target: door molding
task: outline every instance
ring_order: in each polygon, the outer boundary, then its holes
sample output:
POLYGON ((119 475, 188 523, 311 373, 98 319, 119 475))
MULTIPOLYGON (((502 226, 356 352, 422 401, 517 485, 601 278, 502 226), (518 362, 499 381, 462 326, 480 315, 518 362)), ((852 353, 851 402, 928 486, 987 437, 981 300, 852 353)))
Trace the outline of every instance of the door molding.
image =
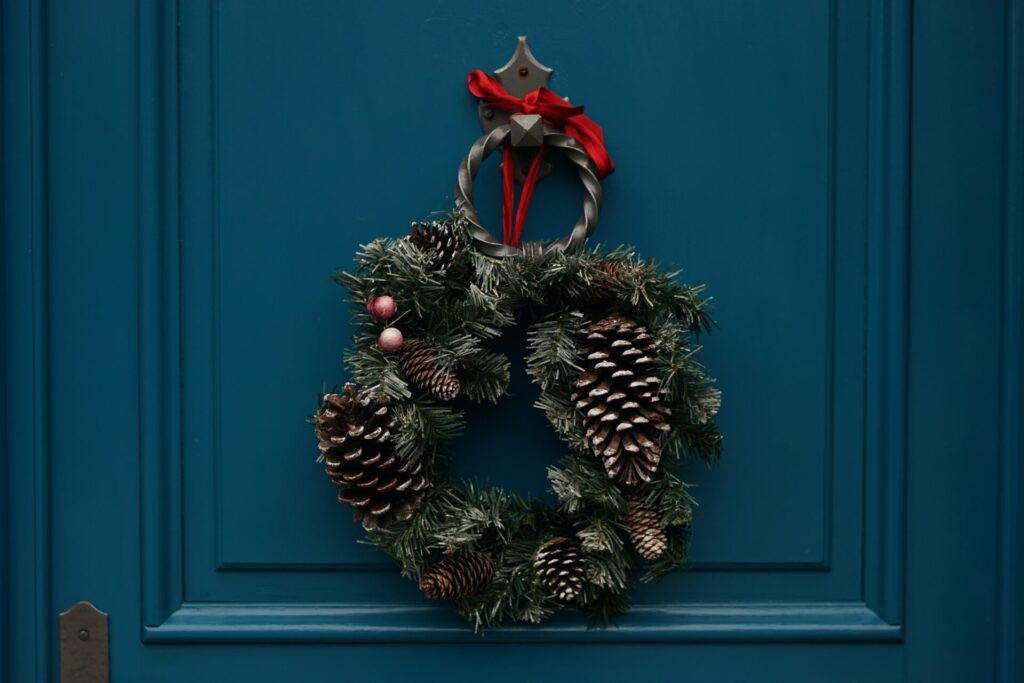
POLYGON ((1024 1, 1011 0, 1007 3, 1006 88, 1005 120, 1004 185, 1002 291, 1003 290, 1000 416, 1001 427, 999 533, 998 561, 996 663, 998 680, 1009 682, 1019 680, 1022 674, 1021 651, 1024 644, 1024 591, 1020 590, 1021 553, 1024 548, 1024 464, 1024 362, 1021 352, 1024 347, 1024 84, 1024 1))
POLYGON ((9 675, 11 680, 51 680, 53 641, 51 614, 51 534, 49 421, 50 395, 50 328, 49 266, 47 93, 50 87, 48 74, 46 3, 42 0, 5 0, 0 11, 3 51, 2 98, 3 155, 2 234, 0 285, 3 293, 0 326, 2 333, 4 412, 0 419, 3 453, 0 468, 7 476, 0 484, 0 584, 5 595, 0 601, 0 662, 6 662, 7 671, 0 669, 0 676, 9 675))
MULTIPOLYGON (((441 606, 416 603, 404 605, 187 602, 185 598, 182 403, 182 224, 192 220, 217 221, 216 153, 211 154, 209 178, 181 177, 181 129, 187 124, 180 99, 180 70, 208 63, 211 107, 216 108, 217 14, 215 2, 204 12, 189 4, 189 20, 205 15, 206 27, 189 24, 189 31, 208 30, 208 40, 189 40, 189 53, 179 52, 179 8, 167 3, 139 0, 140 50, 140 249, 140 425, 142 529, 143 637, 147 642, 479 641, 478 637, 441 606), (208 208, 183 207, 181 198, 185 183, 202 196, 208 208)), ((861 599, 842 602, 637 605, 625 624, 603 631, 586 631, 578 619, 535 627, 508 627, 490 631, 487 640, 602 641, 620 642, 806 640, 902 640, 904 503, 908 271, 908 193, 910 0, 876 0, 870 5, 866 47, 868 99, 866 229, 867 290, 865 294, 867 340, 864 474, 865 484, 861 599)), ((841 0, 830 2, 830 135, 834 140, 837 7, 841 0)), ((205 130, 190 130, 207 144, 218 135, 215 114, 205 130)), ((828 570, 827 560, 811 570, 828 570)), ((218 569, 237 569, 222 562, 218 569)))

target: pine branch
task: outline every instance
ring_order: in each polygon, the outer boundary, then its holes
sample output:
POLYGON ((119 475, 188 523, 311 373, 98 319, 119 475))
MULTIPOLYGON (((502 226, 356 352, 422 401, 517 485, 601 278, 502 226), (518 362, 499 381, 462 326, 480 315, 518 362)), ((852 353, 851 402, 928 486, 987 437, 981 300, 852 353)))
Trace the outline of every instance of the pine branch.
MULTIPOLYGON (((676 418, 676 413, 669 417, 671 428, 663 443, 664 450, 676 456, 685 455, 699 458, 711 465, 717 462, 721 455, 723 439, 713 421, 698 425, 691 424, 688 420, 676 418)), ((684 412, 681 408, 677 408, 680 413, 684 412)))
POLYGON ((380 548, 398 562, 404 576, 411 577, 418 580, 427 569, 438 559, 439 553, 434 552, 435 541, 438 530, 443 527, 451 510, 460 507, 462 496, 457 488, 443 482, 438 482, 429 490, 425 499, 412 518, 389 527, 368 532, 366 542, 380 548))
POLYGON ((449 510, 447 518, 435 531, 435 546, 449 554, 457 550, 474 548, 484 540, 484 535, 490 531, 502 544, 507 544, 516 531, 530 518, 530 505, 518 495, 498 488, 484 488, 471 484, 463 490, 459 506, 449 510))
POLYGON ((584 604, 583 608, 588 617, 588 628, 605 628, 616 618, 628 612, 631 607, 631 601, 627 593, 606 589, 602 589, 594 593, 584 604))
POLYGON ((571 450, 581 454, 588 452, 589 445, 584 435, 585 431, 581 414, 575 407, 569 398, 567 391, 556 393, 552 391, 542 391, 534 405, 543 411, 556 431, 569 446, 571 450))
POLYGON ((531 352, 527 359, 528 372, 533 379, 542 389, 547 390, 557 384, 565 383, 581 373, 582 369, 578 362, 577 344, 576 339, 579 332, 588 322, 581 312, 570 309, 552 313, 539 320, 532 326, 527 335, 528 347, 531 352))
POLYGON ((688 526, 692 521, 693 509, 697 504, 693 497, 689 494, 690 485, 680 479, 673 471, 673 463, 664 463, 660 469, 660 474, 650 482, 637 487, 635 493, 645 505, 659 512, 661 516, 660 521, 663 526, 688 526))
POLYGON ((459 361, 459 374, 462 384, 462 393, 471 400, 479 402, 486 401, 496 403, 507 391, 510 381, 510 366, 508 358, 502 354, 484 350, 478 349, 461 357, 459 361))
POLYGON ((372 393, 375 400, 382 401, 392 400, 400 401, 411 397, 411 392, 401 370, 396 356, 383 353, 375 345, 357 344, 346 350, 344 361, 346 366, 352 374, 353 381, 372 393))
POLYGON ((543 539, 535 533, 512 540, 498 557, 495 578, 491 585, 479 594, 458 601, 457 609, 478 630, 496 625, 507 619, 531 623, 539 623, 551 615, 559 606, 548 595, 533 567, 533 558, 543 539))
POLYGON ((442 405, 427 397, 422 396, 411 402, 398 404, 393 409, 396 425, 393 441, 395 453, 405 461, 412 464, 421 463, 431 471, 436 470, 443 455, 441 448, 449 441, 462 433, 464 422, 463 413, 442 405))
POLYGON ((628 507, 625 497, 613 480, 609 479, 600 462, 594 456, 568 456, 561 460, 558 467, 549 467, 548 477, 564 511, 571 514, 580 514, 586 517, 602 515, 615 519, 625 515, 628 507))

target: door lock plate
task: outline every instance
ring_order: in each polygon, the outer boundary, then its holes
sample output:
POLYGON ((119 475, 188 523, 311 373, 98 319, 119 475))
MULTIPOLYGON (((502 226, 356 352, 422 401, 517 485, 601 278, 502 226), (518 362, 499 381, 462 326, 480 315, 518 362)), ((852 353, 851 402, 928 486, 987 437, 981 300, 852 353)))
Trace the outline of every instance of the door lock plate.
POLYGON ((60 683, 109 683, 109 664, 108 621, 107 614, 98 610, 91 602, 81 601, 59 616, 60 644, 60 683))

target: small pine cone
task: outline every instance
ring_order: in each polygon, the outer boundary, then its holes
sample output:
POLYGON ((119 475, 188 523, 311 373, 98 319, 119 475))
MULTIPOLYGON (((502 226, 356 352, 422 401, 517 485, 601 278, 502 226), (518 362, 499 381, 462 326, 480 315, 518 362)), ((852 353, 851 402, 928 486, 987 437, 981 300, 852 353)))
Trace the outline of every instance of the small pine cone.
POLYGON ((421 222, 412 222, 409 240, 422 251, 432 253, 431 268, 445 274, 450 268, 459 254, 461 249, 458 237, 448 221, 443 222, 433 221, 429 223, 421 222))
POLYGON ((662 402, 658 390, 661 380, 654 372, 653 339, 647 330, 635 321, 616 314, 589 325, 582 332, 585 339, 580 351, 584 373, 574 382, 572 396, 576 408, 583 413, 587 439, 594 454, 602 460, 608 476, 628 486, 649 481, 659 465, 661 454, 661 433, 669 429, 666 416, 671 412, 662 402))
POLYGON ((490 582, 494 574, 494 563, 488 555, 480 552, 469 552, 459 557, 447 558, 430 568, 421 578, 420 589, 427 598, 435 600, 451 600, 470 596, 478 592, 490 582))
POLYGON ((448 401, 458 396, 461 388, 460 382, 456 374, 446 369, 438 368, 432 359, 433 353, 431 348, 419 340, 408 340, 403 343, 401 354, 401 360, 402 368, 409 380, 439 400, 448 401))
POLYGON ((374 406, 368 392, 358 392, 353 384, 346 384, 341 394, 329 394, 324 397, 324 404, 315 419, 316 433, 327 474, 339 489, 338 501, 355 506, 354 520, 368 530, 387 527, 395 522, 409 519, 424 497, 428 482, 418 465, 412 467, 400 461, 391 449, 390 434, 395 420, 386 405, 374 406))
POLYGON ((591 275, 591 284, 587 289, 580 292, 577 298, 582 304, 597 304, 606 301, 611 298, 615 291, 615 287, 623 278, 631 267, 627 262, 608 259, 603 259, 593 263, 593 271, 591 275))
POLYGON ((629 506, 627 518, 630 539, 640 556, 647 560, 656 560, 663 554, 667 547, 668 539, 665 529, 661 526, 659 514, 652 508, 643 503, 639 497, 633 497, 628 500, 629 506))
POLYGON ((579 543, 573 539, 562 537, 554 537, 543 544, 539 549, 534 560, 534 568, 551 595, 560 601, 572 601, 582 590, 586 574, 585 564, 579 543))

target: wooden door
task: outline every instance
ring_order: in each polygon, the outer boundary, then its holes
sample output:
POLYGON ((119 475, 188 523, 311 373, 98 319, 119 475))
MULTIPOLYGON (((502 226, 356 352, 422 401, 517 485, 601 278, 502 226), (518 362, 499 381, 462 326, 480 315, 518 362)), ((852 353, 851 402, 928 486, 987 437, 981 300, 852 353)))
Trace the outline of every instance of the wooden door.
MULTIPOLYGON (((517 680, 918 681, 1019 680, 1020 401, 1022 217, 1021 2, 850 1, 418 3, 5 0, 4 5, 4 308, 6 478, 4 672, 12 682, 57 680, 56 613, 85 598, 109 613, 113 681, 517 680), (703 357, 724 390, 722 465, 689 470, 700 505, 687 569, 634 591, 635 609, 606 630, 587 630, 580 614, 568 612, 541 626, 474 633, 448 607, 427 602, 387 559, 363 545, 320 470, 306 419, 321 387, 346 380, 340 362, 351 331, 341 291, 326 278, 375 235, 402 235, 409 222, 449 208, 457 164, 480 131, 464 74, 502 65, 520 33, 556 72, 552 85, 602 123, 616 164, 595 238, 682 266, 685 280, 708 282, 720 329, 706 339, 703 357)), ((501 408, 475 411, 453 457, 453 473, 542 494, 545 468, 562 454, 519 364, 501 408)), ((526 230, 534 237, 561 236, 579 209, 575 180, 557 175, 541 182, 526 230)), ((500 176, 489 164, 478 179, 480 210, 496 222, 500 176)))

